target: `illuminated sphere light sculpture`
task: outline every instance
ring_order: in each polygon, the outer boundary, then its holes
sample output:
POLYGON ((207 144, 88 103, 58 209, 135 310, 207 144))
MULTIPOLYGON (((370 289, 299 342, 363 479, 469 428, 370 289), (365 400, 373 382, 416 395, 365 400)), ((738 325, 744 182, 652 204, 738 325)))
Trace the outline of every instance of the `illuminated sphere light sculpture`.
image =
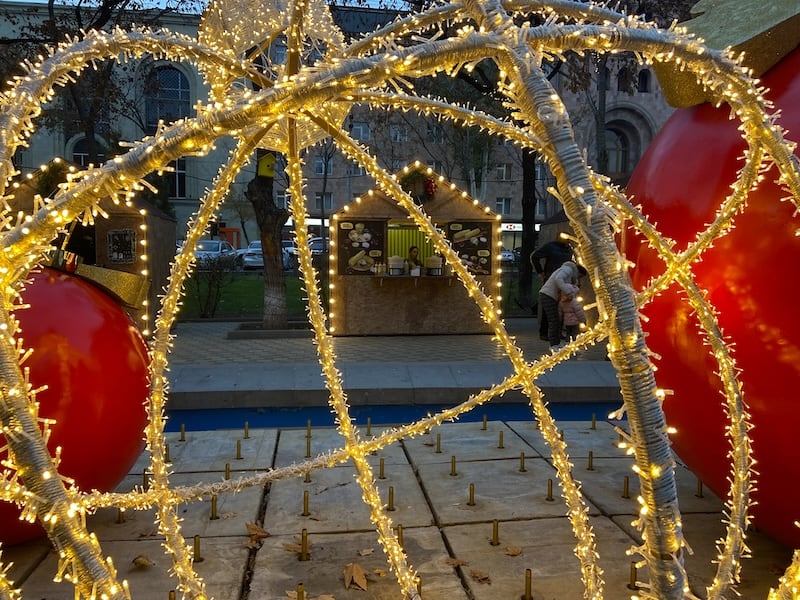
MULTIPOLYGON (((747 209, 736 219, 736 227, 705 253, 693 270, 698 284, 708 292, 708 301, 717 309, 719 325, 735 347, 753 430, 753 453, 758 474, 753 513, 755 526, 791 547, 800 547, 800 529, 793 524, 800 519, 800 468, 787 454, 796 434, 795 416, 800 405, 795 389, 800 381, 800 322, 785 311, 800 292, 800 281, 792 271, 800 256, 800 240, 797 236, 793 204, 779 201, 786 193, 774 184, 775 170, 765 173, 757 189, 750 194, 747 209)), ((705 104, 676 112, 664 126, 639 163, 626 190, 678 248, 685 248, 712 221, 721 201, 730 191, 746 147, 727 108, 705 104), (685 150, 689 148, 703 148, 703 158, 685 150)), ((671 439, 678 456, 721 497, 727 490, 729 443, 724 439, 726 418, 719 396, 722 392, 716 366, 700 335, 692 333, 698 324, 675 286, 659 296, 643 310, 648 317, 648 345, 661 357, 658 382, 675 393, 664 405, 669 424, 678 429, 671 439)), ((800 49, 796 49, 762 77, 768 98, 781 113, 776 122, 792 133, 800 130, 800 49)), ((633 273, 634 284, 643 286, 664 268, 660 260, 644 246, 639 253, 631 242, 626 251, 637 266, 633 273)))
MULTIPOLYGON (((24 364, 30 371, 30 384, 37 393, 40 418, 53 421, 48 446, 51 450, 62 448, 59 472, 74 481, 82 489, 108 491, 114 488, 130 470, 144 448, 143 431, 148 419, 144 403, 149 394, 148 377, 148 349, 138 329, 122 307, 112 298, 94 285, 76 276, 49 268, 33 274, 23 293, 23 301, 31 307, 14 312, 20 323, 21 335, 34 351, 24 364)), ((11 505, 3 503, 0 507, 0 538, 3 544, 11 544, 43 535, 42 529, 18 519, 19 511, 11 505)))
MULTIPOLYGON (((285 152, 300 263, 309 300, 308 315, 343 445, 338 451, 290 468, 214 487, 215 492, 232 491, 351 459, 378 538, 403 598, 421 598, 416 576, 383 506, 367 456, 371 450, 427 430, 515 387, 524 390, 550 450, 572 529, 586 598, 603 598, 603 581, 588 513, 557 427, 535 382, 542 374, 580 348, 605 340, 618 375, 630 431, 629 444, 641 490, 638 525, 645 543, 634 551, 648 568, 649 582, 641 597, 683 599, 688 588, 683 539, 667 422, 639 317, 640 305, 674 282, 683 287, 715 352, 726 395, 732 456, 727 535, 720 543, 716 577, 706 597, 722 598, 735 586, 745 545, 751 462, 747 419, 737 373, 710 306, 692 278, 692 263, 738 216, 765 160, 778 165, 780 185, 796 204, 800 198, 800 175, 779 127, 774 125, 758 86, 729 55, 708 48, 677 30, 663 31, 641 21, 592 4, 559 0, 473 0, 436 6, 401 19, 346 45, 320 0, 248 4, 222 0, 208 7, 197 40, 163 31, 97 32, 59 47, 6 90, 0 101, 0 182, 6 185, 13 173, 12 155, 32 132, 33 120, 56 86, 102 58, 146 56, 195 62, 208 80, 213 94, 194 116, 163 127, 107 163, 74 176, 51 198, 41 198, 37 210, 18 221, 6 212, 2 239, 0 341, 2 425, 16 463, 1 486, 3 499, 26 504, 61 550, 59 569, 83 597, 126 598, 129 591, 96 539, 86 531, 82 513, 94 507, 154 508, 180 593, 189 598, 206 598, 205 585, 192 568, 191 549, 182 535, 176 506, 212 493, 170 486, 163 434, 170 331, 196 244, 232 183, 259 146, 285 152), (223 135, 239 142, 203 200, 174 264, 151 342, 151 380, 146 437, 150 458, 150 488, 126 495, 92 494, 65 487, 43 441, 19 358, 23 348, 11 316, 16 293, 48 244, 73 218, 90 215, 100 198, 123 199, 139 190, 141 178, 182 156, 203 153, 223 135), (319 136, 332 138, 342 151, 362 166, 428 237, 476 302, 516 372, 503 383, 445 411, 365 441, 352 424, 308 248, 301 154, 319 136), (494 300, 481 289, 425 213, 340 125, 353 102, 383 109, 431 112, 538 151, 557 178, 557 192, 577 238, 579 259, 589 272, 598 302, 600 322, 565 349, 528 362, 508 335, 494 300), (569 51, 614 52, 632 50, 647 61, 674 61, 694 73, 747 124, 742 131, 751 152, 734 189, 716 218, 687 253, 676 255, 671 244, 606 180, 590 172, 574 139, 567 111, 542 70, 542 61, 569 51), (410 79, 436 74, 450 74, 486 58, 499 66, 499 91, 506 97, 513 122, 415 94, 410 79), (643 233, 665 262, 664 273, 637 296, 614 239, 624 217, 643 233), (279 36, 286 36, 286 65, 263 64, 260 51, 279 36), (515 17, 530 13, 544 17, 537 27, 515 17), (448 38, 441 31, 456 22, 464 24, 448 38), (309 64, 305 55, 323 58, 309 64)), ((789 597, 800 558, 777 584, 776 597, 789 597)), ((0 577, 0 594, 13 584, 0 577)))

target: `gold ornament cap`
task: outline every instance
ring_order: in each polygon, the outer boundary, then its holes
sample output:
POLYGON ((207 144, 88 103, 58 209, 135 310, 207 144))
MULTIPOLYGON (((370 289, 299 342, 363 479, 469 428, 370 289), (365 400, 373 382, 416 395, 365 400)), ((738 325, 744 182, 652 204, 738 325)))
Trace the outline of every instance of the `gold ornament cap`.
MULTIPOLYGON (((757 2, 750 0, 701 0, 692 7, 693 18, 680 24, 705 41, 710 48, 721 50, 730 47, 736 55, 744 51, 743 64, 753 71, 753 77, 759 77, 800 44, 800 0, 768 0, 757 2)), ((654 68, 667 101, 672 106, 682 108, 712 100, 711 96, 697 81, 693 73, 676 69, 674 65, 659 63, 654 68)))

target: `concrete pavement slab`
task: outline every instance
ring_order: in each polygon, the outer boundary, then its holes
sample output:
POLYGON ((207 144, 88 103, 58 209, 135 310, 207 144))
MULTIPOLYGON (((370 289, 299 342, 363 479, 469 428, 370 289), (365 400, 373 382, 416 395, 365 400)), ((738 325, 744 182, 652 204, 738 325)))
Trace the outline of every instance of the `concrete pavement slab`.
MULTIPOLYGON (((594 458, 605 457, 617 457, 624 456, 624 451, 618 447, 619 436, 612 423, 601 421, 595 421, 595 429, 592 429, 591 422, 557 422, 557 426, 563 434, 563 438, 567 445, 567 452, 571 458, 588 458, 590 450, 594 458)), ((528 444, 534 448, 541 455, 549 458, 551 454, 551 449, 546 443, 536 423, 530 422, 508 422, 509 427, 528 444)))
MULTIPOLYGON (((574 553, 575 539, 567 517, 520 521, 503 521, 499 523, 498 546, 491 545, 492 531, 486 524, 470 524, 445 527, 443 532, 456 558, 468 563, 459 568, 475 600, 517 599, 523 597, 526 568, 532 571, 532 597, 538 600, 557 600, 582 598, 584 589, 580 577, 579 563, 574 553), (475 570, 486 575, 492 583, 486 582, 485 578, 474 575, 475 570)), ((606 592, 604 597, 617 599, 630 597, 632 591, 626 587, 629 581, 629 567, 620 567, 617 562, 631 545, 631 539, 607 518, 597 517, 590 520, 597 540, 606 592)))
MULTIPOLYGON (((271 487, 268 495, 264 522, 267 529, 274 534, 298 534, 304 528, 312 532, 369 531, 374 529, 370 519, 369 509, 362 500, 362 491, 356 479, 355 468, 350 465, 313 472, 310 477, 311 481, 306 483, 302 478, 276 482, 271 487), (303 516, 304 494, 308 492, 308 515, 303 516)), ((385 509, 388 509, 390 486, 392 489, 392 511, 386 511, 392 521, 405 527, 431 526, 433 519, 417 480, 415 474, 409 465, 393 464, 385 473, 385 479, 377 479, 379 473, 375 472, 376 483, 385 509)))
MULTIPOLYGON (((508 520, 563 516, 567 511, 556 490, 553 500, 547 500, 547 480, 556 481, 555 470, 541 458, 525 459, 525 472, 520 472, 518 459, 461 462, 456 464, 456 475, 451 474, 450 465, 436 463, 418 465, 419 475, 438 521, 442 525, 472 522, 490 522, 496 519, 508 520), (471 483, 474 487, 474 506, 469 505, 471 483)), ((590 510, 598 511, 589 505, 590 510)))
POLYGON ((527 456, 535 455, 535 451, 518 436, 505 424, 499 421, 488 421, 485 431, 481 422, 461 423, 444 423, 434 428, 428 434, 404 440, 404 445, 413 464, 418 465, 434 463, 450 463, 452 455, 456 457, 457 462, 477 460, 487 460, 503 458, 516 460, 523 452, 527 456), (500 436, 502 431, 502 448, 500 436))
MULTIPOLYGON (((275 467, 281 467, 304 462, 319 455, 343 448, 346 444, 337 429, 330 427, 316 427, 312 425, 310 429, 311 437, 307 437, 309 429, 305 428, 282 431, 275 458, 275 467)), ((397 443, 381 449, 376 455, 370 457, 373 466, 377 466, 381 457, 386 462, 407 464, 403 450, 397 443)), ((359 428, 362 442, 375 436, 366 437, 365 428, 359 428)), ((376 429, 375 434, 379 433, 380 429, 376 429)))
MULTIPOLYGON (((401 595, 397 580, 388 573, 387 564, 375 533, 318 534, 310 535, 310 560, 299 562, 297 552, 291 547, 297 544, 296 536, 274 536, 265 540, 256 561, 251 589, 251 598, 262 600, 281 600, 287 598, 287 591, 295 591, 298 583, 302 583, 308 599, 323 594, 329 594, 339 600, 397 600, 401 595), (357 563, 367 574, 367 592, 353 588, 345 589, 344 570, 348 563, 357 563)), ((422 590, 426 600, 467 600, 467 596, 455 571, 447 562, 449 556, 438 529, 433 527, 420 528, 404 528, 403 533, 404 546, 410 564, 421 578, 422 590)))
MULTIPOLYGON (((725 537, 725 528, 719 512, 715 513, 682 513, 683 534, 692 551, 686 553, 684 559, 692 592, 700 598, 707 598, 706 587, 711 585, 716 572, 718 558, 717 541, 725 537)), ((725 597, 735 597, 744 600, 763 600, 767 598, 770 588, 776 586, 779 578, 791 562, 792 550, 770 539, 756 531, 750 531, 747 535, 746 543, 753 555, 742 560, 741 582, 736 586, 739 596, 732 592, 725 597)), ((611 517, 616 524, 628 533, 637 544, 641 539, 639 533, 624 516, 611 517)))

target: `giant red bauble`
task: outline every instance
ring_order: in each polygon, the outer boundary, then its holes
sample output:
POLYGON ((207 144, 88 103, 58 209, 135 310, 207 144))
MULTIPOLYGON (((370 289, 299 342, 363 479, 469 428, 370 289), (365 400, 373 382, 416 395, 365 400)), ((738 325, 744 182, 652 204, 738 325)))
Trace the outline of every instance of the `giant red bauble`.
MULTIPOLYGON (((147 417, 145 403, 149 392, 147 347, 133 321, 117 302, 94 285, 76 276, 46 268, 33 274, 22 295, 24 302, 31 307, 16 311, 25 347, 34 348, 31 357, 25 362, 34 388, 46 385, 47 389, 39 393, 40 416, 56 420, 48 446, 52 453, 59 445, 62 449, 60 472, 73 479, 83 489, 112 490, 130 469, 143 450, 143 438, 147 417)), ((0 540, 5 544, 12 544, 43 535, 42 528, 18 520, 18 512, 14 506, 3 503, 0 507, 0 540)))
MULTIPOLYGON (((745 212, 736 218, 734 230, 716 242, 692 268, 701 287, 708 291, 708 300, 716 307, 722 331, 734 345, 734 356, 741 370, 744 398, 751 414, 753 450, 758 472, 753 511, 756 527, 791 547, 800 547, 800 530, 793 524, 800 519, 800 463, 795 455, 795 442, 800 421, 800 319, 794 301, 800 296, 800 239, 794 235, 800 224, 791 202, 779 200, 789 195, 773 183, 778 172, 774 167, 750 197, 745 212)), ((706 104, 675 112, 650 145, 631 178, 627 192, 665 236, 676 240, 676 250, 682 250, 712 219, 735 179, 745 147, 727 105, 719 108, 706 104)), ((656 380, 659 386, 675 391, 663 404, 669 424, 678 430, 671 438, 678 456, 717 494, 725 498, 728 488, 730 442, 724 435, 726 420, 716 365, 700 335, 697 323, 682 295, 673 287, 644 308, 648 345, 663 358, 657 361, 656 380)), ((776 108, 782 111, 778 122, 789 131, 789 139, 800 140, 800 49, 796 49, 761 78, 776 108)), ((663 271, 663 263, 635 239, 628 238, 626 254, 637 263, 633 275, 635 286, 640 289, 650 277, 663 271)))

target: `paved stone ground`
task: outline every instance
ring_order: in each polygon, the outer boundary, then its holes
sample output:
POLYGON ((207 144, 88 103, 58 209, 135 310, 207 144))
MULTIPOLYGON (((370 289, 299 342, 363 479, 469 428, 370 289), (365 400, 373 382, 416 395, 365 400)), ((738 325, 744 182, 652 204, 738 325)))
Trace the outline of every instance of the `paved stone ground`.
MULTIPOLYGON (((407 438, 369 457, 382 497, 388 505, 391 488, 395 510, 389 513, 394 524, 401 527, 409 562, 420 575, 424 600, 510 600, 523 596, 526 569, 531 569, 532 599, 574 600, 583 596, 572 533, 556 486, 553 501, 547 498, 548 480, 557 481, 546 446, 532 422, 487 422, 445 424, 415 438, 407 438), (474 505, 469 504, 470 483, 474 486, 474 505), (496 520, 498 544, 492 544, 496 520)), ((225 600, 276 600, 289 598, 301 582, 308 598, 397 600, 400 590, 388 570, 349 462, 300 478, 277 481, 264 489, 256 488, 218 497, 218 519, 210 520, 210 500, 180 506, 186 540, 199 536, 201 560, 194 565, 214 598, 225 600), (367 592, 344 588, 343 572, 348 563, 358 563, 367 574, 367 592), (272 534, 257 548, 247 549, 247 523, 258 521, 272 534), (305 528, 310 542, 310 560, 298 561, 297 542, 305 528), (308 492, 308 514, 303 515, 304 492, 308 492)), ((600 421, 594 430, 589 422, 560 422, 586 500, 604 572, 605 597, 614 600, 632 596, 630 559, 624 552, 639 541, 631 523, 637 510, 637 485, 629 459, 616 446, 619 435, 610 423, 600 421), (629 478, 629 498, 623 498, 625 476, 629 478)), ((227 467, 233 479, 280 466, 295 464, 342 445, 337 432, 329 428, 297 429, 251 429, 246 439, 243 430, 189 431, 181 442, 179 433, 168 433, 174 485, 222 481, 227 467), (237 440, 241 448, 241 458, 236 458, 237 440)), ((102 509, 89 518, 89 527, 95 532, 137 600, 167 599, 176 585, 151 511, 130 512, 121 523, 116 509, 102 509), (137 556, 146 556, 154 565, 142 569, 132 563, 137 556)), ((700 488, 694 476, 681 466, 678 471, 679 494, 686 537, 695 553, 685 559, 693 592, 702 599, 713 575, 714 543, 722 534, 720 499, 700 488)), ((60 600, 74 597, 70 585, 53 583, 57 559, 44 540, 3 549, 3 558, 14 563, 9 575, 22 587, 24 598, 60 600)), ((755 558, 745 561, 740 592, 745 600, 763 599, 789 563, 791 551, 754 532, 748 539, 755 558)), ((118 489, 125 491, 142 484, 147 461, 144 455, 118 489)), ((639 580, 646 580, 646 570, 638 571, 639 580)))

